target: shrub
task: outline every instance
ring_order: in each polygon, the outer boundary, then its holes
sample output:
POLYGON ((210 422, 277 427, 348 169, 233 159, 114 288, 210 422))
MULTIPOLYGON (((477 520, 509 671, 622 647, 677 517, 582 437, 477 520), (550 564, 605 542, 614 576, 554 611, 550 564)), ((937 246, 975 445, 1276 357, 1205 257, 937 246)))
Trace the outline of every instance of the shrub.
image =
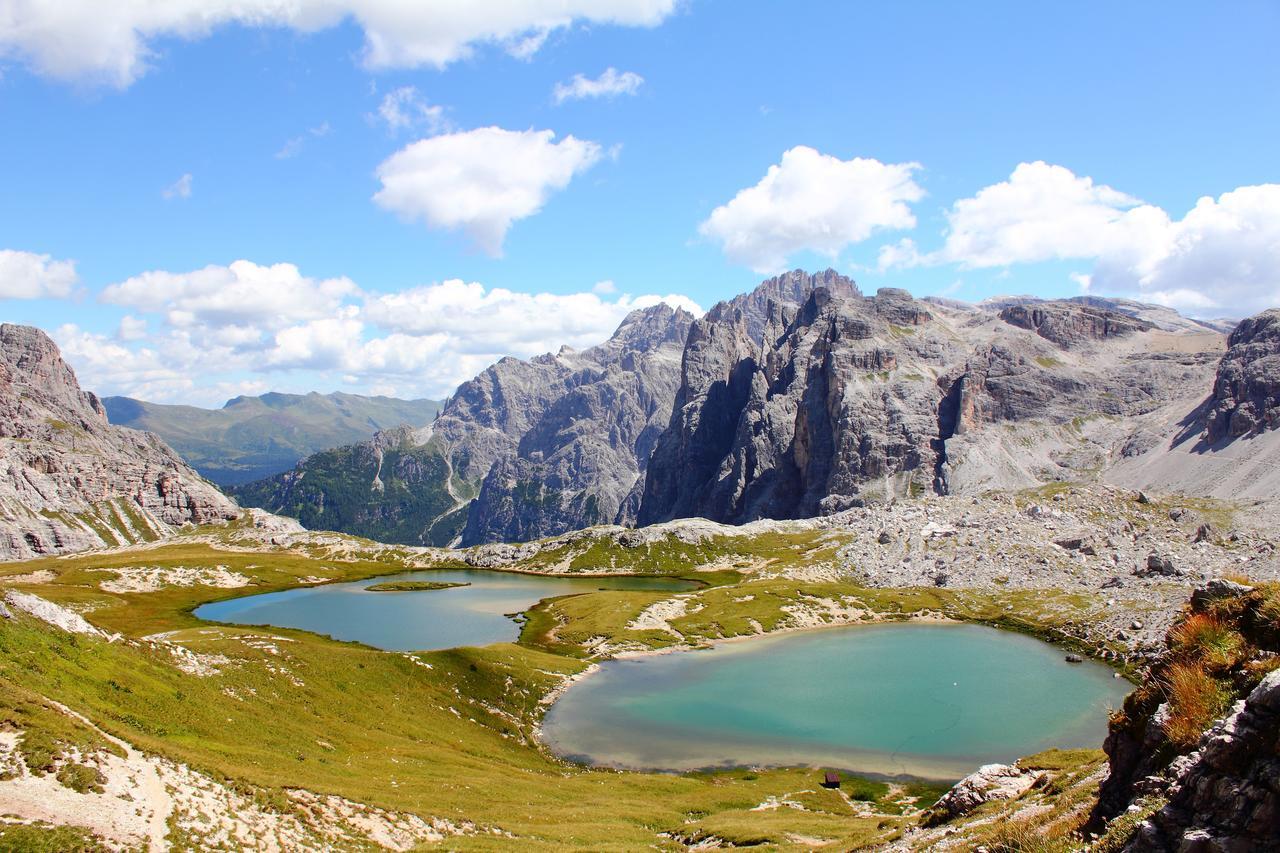
POLYGON ((1165 674, 1165 686, 1169 704, 1169 715, 1163 726, 1166 737, 1179 748, 1187 749, 1195 745, 1201 735, 1211 723, 1223 714, 1231 700, 1231 691, 1194 663, 1178 663, 1170 666, 1165 674))
POLYGON ((96 768, 86 765, 72 762, 65 764, 58 772, 55 778, 66 787, 82 794, 89 793, 103 793, 106 780, 105 776, 96 768))
POLYGON ((1170 637, 1174 650, 1190 659, 1200 661, 1210 668, 1217 670, 1226 670, 1237 664, 1246 645, 1243 637, 1228 625, 1217 615, 1208 613, 1197 613, 1191 615, 1171 630, 1170 637))

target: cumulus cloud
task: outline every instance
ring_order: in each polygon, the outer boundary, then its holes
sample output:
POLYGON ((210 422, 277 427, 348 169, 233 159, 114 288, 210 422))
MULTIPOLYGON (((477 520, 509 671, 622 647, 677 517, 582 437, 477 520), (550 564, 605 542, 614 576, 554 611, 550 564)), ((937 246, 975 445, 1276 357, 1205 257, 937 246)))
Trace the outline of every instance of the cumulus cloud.
POLYGON ((372 198, 378 205, 409 220, 421 219, 431 228, 463 230, 485 253, 499 257, 506 234, 513 223, 539 211, 552 193, 565 188, 573 177, 599 162, 603 151, 597 143, 568 136, 556 143, 552 130, 511 131, 494 126, 422 139, 399 150, 380 164, 376 173, 383 186, 372 198))
POLYGON ((416 335, 444 335, 451 351, 493 355, 509 354, 526 357, 558 349, 563 344, 579 349, 605 340, 630 311, 663 302, 700 314, 703 310, 693 301, 679 295, 631 297, 625 294, 612 301, 605 301, 597 291, 566 294, 516 292, 501 288, 487 289, 477 282, 449 281, 371 298, 366 307, 367 318, 386 330, 416 335))
POLYGON ((216 336, 221 343, 238 346, 259 340, 263 331, 279 328, 293 322, 329 317, 337 312, 346 298, 358 294, 358 289, 348 278, 318 279, 303 276, 294 264, 261 265, 245 260, 238 260, 227 266, 212 265, 190 272, 149 271, 104 288, 101 301, 142 312, 161 314, 168 325, 177 328, 198 330, 203 335, 216 336))
POLYGON ((874 159, 856 158, 844 161, 806 146, 798 146, 785 151, 779 164, 771 166, 758 184, 739 191, 731 201, 715 209, 699 228, 701 234, 718 242, 730 260, 767 275, 787 268, 789 255, 807 249, 834 258, 846 247, 863 241, 879 230, 912 228, 917 223, 909 205, 925 194, 912 178, 921 165, 916 163, 886 164, 874 159))
POLYGON ((553 91, 553 99, 557 105, 569 100, 578 100, 590 98, 612 98, 622 95, 635 95, 645 80, 639 74, 632 72, 618 72, 616 68, 610 66, 597 78, 588 78, 581 73, 577 74, 567 83, 557 83, 553 91))
POLYGON ((496 43, 517 56, 527 57, 539 49, 549 34, 578 22, 650 27, 660 24, 674 9, 678 0, 340 0, 163 0, 129 0, 106 4, 92 0, 3 0, 0 4, 0 57, 16 58, 37 73, 62 80, 103 83, 124 88, 140 77, 156 54, 152 43, 162 38, 201 39, 224 25, 288 28, 308 34, 351 20, 364 31, 363 64, 372 69, 430 66, 439 68, 472 55, 477 44, 496 43))
POLYGON ((185 173, 177 180, 172 184, 162 190, 162 197, 168 200, 178 198, 185 199, 190 197, 192 193, 193 176, 189 173, 185 173))
POLYGON ((459 384, 503 356, 529 357, 569 345, 579 349, 605 341, 630 311, 664 302, 701 314, 701 308, 682 295, 617 295, 607 299, 598 292, 559 294, 518 292, 454 280, 385 293, 365 293, 347 278, 321 279, 305 276, 292 264, 261 265, 244 260, 188 272, 150 271, 107 287, 100 300, 130 309, 113 333, 99 333, 68 324, 54 334, 85 386, 104 394, 122 394, 146 399, 215 405, 251 386, 305 390, 344 384, 366 393, 394 388, 401 394, 445 397, 459 384))
POLYGON ((908 239, 881 249, 881 267, 953 263, 965 268, 987 268, 1055 260, 1093 260, 1093 272, 1072 274, 1072 281, 1088 292, 1126 294, 1197 315, 1244 316, 1280 304, 1280 184, 1239 187, 1216 198, 1202 197, 1182 219, 1173 219, 1165 210, 1057 165, 1037 162, 1018 164, 1008 180, 984 188, 973 196, 955 202, 948 213, 948 227, 941 250, 920 254, 908 239))
POLYGON ((443 106, 429 104, 414 86, 403 86, 385 94, 382 99, 378 108, 378 116, 392 134, 407 130, 424 129, 429 133, 435 133, 447 128, 443 106))
POLYGON ((49 255, 15 250, 1 249, 0 254, 0 299, 25 299, 65 297, 70 294, 78 279, 74 261, 55 260, 49 255))
POLYGON ((1140 200, 1058 166, 1040 162, 1018 164, 1008 180, 983 188, 975 196, 956 201, 947 215, 948 229, 945 244, 934 260, 958 263, 967 268, 1005 266, 1015 263, 1095 257, 1136 243, 1162 227, 1160 211, 1141 204, 1140 200))

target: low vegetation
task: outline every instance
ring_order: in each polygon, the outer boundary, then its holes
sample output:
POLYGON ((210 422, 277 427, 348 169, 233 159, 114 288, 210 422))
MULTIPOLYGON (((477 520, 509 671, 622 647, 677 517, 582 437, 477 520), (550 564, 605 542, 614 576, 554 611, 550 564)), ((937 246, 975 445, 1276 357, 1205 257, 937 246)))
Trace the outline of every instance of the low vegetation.
MULTIPOLYGON (((0 624, 0 727, 23 732, 22 755, 71 789, 95 790, 94 753, 117 750, 94 727, 144 750, 183 763, 284 812, 297 807, 282 792, 296 788, 335 794, 375 807, 476 826, 477 832, 450 838, 450 849, 497 849, 510 844, 492 832, 511 833, 525 849, 677 849, 700 842, 787 848, 814 837, 844 849, 893 840, 912 826, 947 784, 846 778, 840 791, 824 790, 815 769, 776 769, 671 775, 596 770, 565 763, 544 751, 535 736, 547 694, 584 668, 603 643, 640 648, 703 644, 722 637, 857 619, 956 618, 1054 636, 1096 604, 1086 597, 1014 590, 991 593, 939 588, 866 589, 849 582, 776 577, 782 570, 821 569, 845 540, 823 531, 716 538, 692 545, 670 537, 635 549, 592 538, 545 551, 517 568, 581 572, 636 571, 697 578, 703 585, 684 593, 611 590, 549 599, 530 612, 519 643, 411 654, 388 653, 295 630, 214 625, 194 618, 191 611, 204 602, 322 581, 355 580, 423 568, 421 555, 351 539, 299 549, 239 549, 234 527, 216 537, 4 566, 1 576, 21 576, 18 587, 85 614, 95 625, 124 636, 118 643, 60 632, 21 614, 0 624), (215 568, 248 581, 239 587, 165 585, 150 592, 106 592, 101 586, 119 571, 141 566, 165 569, 215 568), (687 604, 661 627, 634 623, 647 607, 676 596, 687 604), (208 665, 199 676, 179 668, 179 648, 208 665), (58 711, 50 699, 83 713, 96 727, 86 726, 58 711)), ((1054 777, 1074 780, 1097 769, 1099 758, 1092 753, 1041 759, 1054 777)), ((388 580, 381 588, 439 588, 441 583, 388 580)), ((1064 803, 1075 782, 1039 794, 1064 803)))
POLYGON ((439 590, 469 586, 471 584, 464 582, 442 582, 420 581, 400 581, 372 584, 364 588, 368 591, 377 592, 398 592, 439 590))

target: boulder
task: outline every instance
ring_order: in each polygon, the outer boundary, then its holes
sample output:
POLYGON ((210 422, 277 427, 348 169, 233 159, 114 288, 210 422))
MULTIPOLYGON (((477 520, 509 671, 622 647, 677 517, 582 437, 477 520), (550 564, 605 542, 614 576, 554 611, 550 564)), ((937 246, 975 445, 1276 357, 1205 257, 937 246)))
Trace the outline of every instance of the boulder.
POLYGON ((971 812, 979 806, 989 801, 1015 799, 1033 787, 1041 774, 1036 772, 1022 769, 1014 765, 988 764, 961 780, 945 794, 926 812, 925 823, 929 826, 934 826, 971 812))

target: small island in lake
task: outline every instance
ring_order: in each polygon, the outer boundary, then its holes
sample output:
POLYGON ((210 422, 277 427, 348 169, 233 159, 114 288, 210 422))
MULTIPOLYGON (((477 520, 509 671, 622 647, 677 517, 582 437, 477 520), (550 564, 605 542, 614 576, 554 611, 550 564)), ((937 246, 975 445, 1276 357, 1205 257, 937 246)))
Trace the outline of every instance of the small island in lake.
POLYGON ((385 592, 418 591, 437 590, 470 586, 468 582, 406 581, 390 582, 374 584, 364 588, 368 591, 385 592))

